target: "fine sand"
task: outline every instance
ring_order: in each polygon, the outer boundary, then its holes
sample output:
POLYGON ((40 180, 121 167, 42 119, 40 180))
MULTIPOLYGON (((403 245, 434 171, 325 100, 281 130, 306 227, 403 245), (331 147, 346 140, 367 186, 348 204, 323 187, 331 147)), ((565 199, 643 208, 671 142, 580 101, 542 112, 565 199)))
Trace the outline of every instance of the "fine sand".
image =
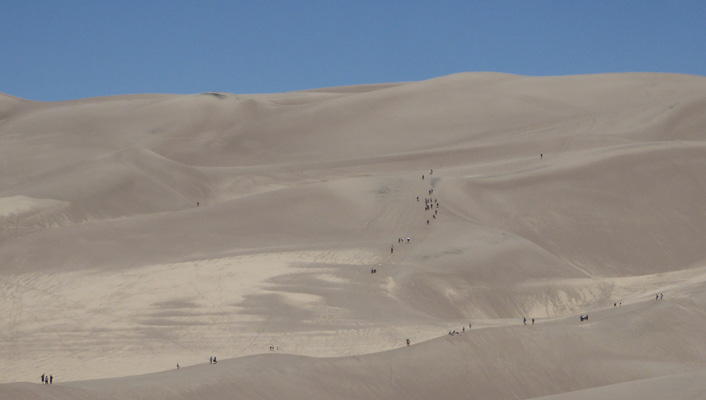
POLYGON ((539 78, 493 73, 465 73, 419 82, 329 88, 280 94, 244 95, 214 92, 190 95, 129 95, 45 103, 0 94, 0 399, 430 399, 443 397, 497 399, 701 399, 706 386, 706 77, 668 74, 612 74, 539 78), (55 377, 53 385, 40 385, 42 373, 55 377))

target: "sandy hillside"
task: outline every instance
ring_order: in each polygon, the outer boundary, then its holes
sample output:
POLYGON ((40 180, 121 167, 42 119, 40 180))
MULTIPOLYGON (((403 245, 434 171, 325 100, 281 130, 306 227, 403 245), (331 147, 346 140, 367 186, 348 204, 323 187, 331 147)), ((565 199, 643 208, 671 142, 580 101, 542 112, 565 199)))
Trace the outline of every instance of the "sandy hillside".
POLYGON ((706 77, 666 74, 615 74, 537 78, 493 73, 466 73, 419 82, 344 87, 268 95, 213 94, 119 96, 50 103, 36 102, 0 94, 0 355, 0 399, 122 399, 279 398, 428 399, 443 396, 492 399, 694 398, 706 391, 706 245, 706 77), (39 386, 41 373, 54 375, 52 387, 39 386))

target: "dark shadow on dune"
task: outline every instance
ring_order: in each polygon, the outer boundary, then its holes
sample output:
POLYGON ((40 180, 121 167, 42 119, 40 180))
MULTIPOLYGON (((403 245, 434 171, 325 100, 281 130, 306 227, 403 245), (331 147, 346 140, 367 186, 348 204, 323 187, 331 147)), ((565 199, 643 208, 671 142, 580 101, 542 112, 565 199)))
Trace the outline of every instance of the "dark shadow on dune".
POLYGON ((226 94, 221 93, 217 92, 206 92, 200 94, 203 95, 212 96, 218 99, 224 99, 228 97, 228 95, 226 94))

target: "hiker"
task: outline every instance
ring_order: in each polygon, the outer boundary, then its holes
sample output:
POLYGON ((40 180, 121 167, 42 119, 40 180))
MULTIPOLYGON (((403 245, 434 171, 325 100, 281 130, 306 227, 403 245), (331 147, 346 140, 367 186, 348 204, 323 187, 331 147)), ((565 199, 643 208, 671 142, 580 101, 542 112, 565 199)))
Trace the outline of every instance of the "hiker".
POLYGON ((210 359, 210 364, 213 364, 213 356, 211 356, 210 359))
POLYGON ((50 375, 49 379, 49 383, 52 384, 53 384, 53 375, 50 375))
POLYGON ((465 326, 463 326, 462 329, 462 333, 465 333, 465 326))
POLYGON ((659 294, 656 294, 656 300, 660 299, 659 298, 659 294))
POLYGON ((197 206, 198 208, 200 204, 197 200, 197 206))
POLYGON ((523 324, 526 325, 526 321, 527 321, 525 316, 524 318, 523 316, 523 324))
POLYGON ((422 180, 424 180, 424 175, 422 175, 422 180))
POLYGON ((410 237, 407 237, 407 243, 411 242, 410 241, 410 237))
POLYGON ((617 303, 614 303, 614 307, 618 306, 617 305, 617 303))
POLYGON ((45 378, 45 374, 42 374, 41 376, 41 380, 42 384, 44 384, 45 378))
POLYGON ((217 359, 214 355, 213 359, 213 363, 216 364, 217 364, 217 359))
POLYGON ((427 220, 427 224, 428 226, 430 222, 428 218, 427 220))
POLYGON ((391 254, 393 254, 394 250, 394 245, 392 245, 391 248, 391 254))
POLYGON ((406 342, 407 346, 410 346, 411 342, 410 344, 410 339, 406 339, 406 342))
POLYGON ((532 325, 534 325, 535 321, 534 317, 533 319, 532 317, 532 325))
POLYGON ((583 322, 584 318, 582 314, 580 317, 580 321, 583 322))
POLYGON ((433 175, 433 169, 430 169, 430 175, 433 175))
POLYGON ((177 369, 178 371, 180 368, 180 364, 178 361, 176 365, 177 369))
POLYGON ((544 158, 543 157, 543 154, 540 154, 540 159, 544 158))
POLYGON ((472 325, 471 324, 469 321, 469 330, 470 330, 472 325))
POLYGON ((663 295, 664 294, 660 293, 660 300, 663 299, 663 295))

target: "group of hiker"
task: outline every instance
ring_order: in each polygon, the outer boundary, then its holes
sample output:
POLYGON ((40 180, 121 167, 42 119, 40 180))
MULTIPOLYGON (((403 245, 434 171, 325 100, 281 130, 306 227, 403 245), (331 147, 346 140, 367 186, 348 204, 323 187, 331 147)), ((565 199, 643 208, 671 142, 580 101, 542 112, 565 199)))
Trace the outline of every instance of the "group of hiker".
MULTIPOLYGON (((456 330, 449 331, 448 335, 451 336, 459 335, 466 332, 465 326, 466 325, 462 326, 462 330, 463 331, 459 332, 456 330)), ((469 325, 469 332, 472 326, 470 322, 469 321, 468 327, 469 325)))
POLYGON ((41 380, 42 384, 53 384, 53 375, 49 375, 43 374, 41 376, 41 380))
MULTIPOLYGON (((425 211, 433 210, 432 219, 436 219, 439 211, 440 205, 437 199, 430 196, 434 193, 434 188, 428 189, 428 193, 429 197, 424 198, 425 207, 425 211)), ((405 241, 404 237, 398 238, 398 243, 404 243, 405 241)), ((394 243, 390 248, 391 254, 394 254, 394 243)), ((416 196, 416 201, 420 203, 420 196, 416 196)), ((407 237, 405 242, 410 243, 410 237, 407 237)), ((426 224, 429 225, 430 224, 430 220, 426 218, 426 224)), ((433 169, 430 169, 429 175, 433 175, 433 169)), ((425 180, 425 175, 422 173, 422 180, 425 180)))

